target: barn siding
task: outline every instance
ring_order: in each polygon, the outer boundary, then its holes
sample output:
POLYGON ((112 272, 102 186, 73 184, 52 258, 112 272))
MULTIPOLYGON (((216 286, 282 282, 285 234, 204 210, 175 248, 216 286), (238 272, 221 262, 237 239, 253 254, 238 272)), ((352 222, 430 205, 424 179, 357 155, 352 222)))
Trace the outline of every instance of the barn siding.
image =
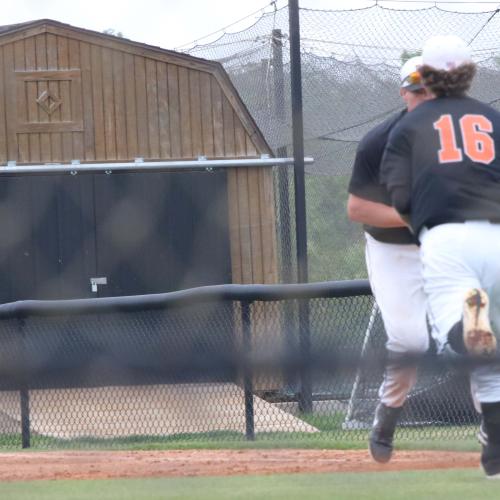
MULTIPOLYGON (((20 163, 67 162, 73 159, 84 161, 122 161, 142 157, 147 160, 192 159, 202 155, 211 158, 233 158, 254 157, 269 151, 254 129, 229 84, 209 63, 205 69, 200 61, 183 56, 175 57, 167 51, 132 49, 127 41, 103 39, 96 34, 94 38, 86 32, 47 25, 10 42, 8 35, 2 35, 0 46, 0 161, 14 160, 20 163), (56 96, 62 102, 49 114, 37 103, 37 99, 44 91, 56 96)), ((228 176, 229 227, 233 281, 240 283, 272 283, 277 281, 273 186, 272 172, 267 169, 229 169, 228 176)))
POLYGON ((209 157, 235 157, 255 156, 259 150, 244 128, 231 103, 211 73, 167 63, 143 56, 134 56, 125 52, 65 38, 48 33, 1 46, 2 106, 7 101, 11 114, 28 123, 66 123, 79 116, 83 116, 84 126, 82 131, 46 131, 19 132, 16 128, 17 121, 4 120, 0 126, 0 145, 10 141, 7 159, 22 162, 83 160, 92 161, 130 160, 138 156, 148 159, 190 159, 203 155, 209 157), (62 103, 50 116, 37 105, 36 99, 43 91, 50 91, 60 97, 62 103), (81 70, 81 79, 75 85, 67 79, 58 79, 57 71, 81 70), (32 80, 16 89, 15 73, 33 71, 32 80), (42 79, 35 81, 37 71, 54 71, 54 80, 42 79))

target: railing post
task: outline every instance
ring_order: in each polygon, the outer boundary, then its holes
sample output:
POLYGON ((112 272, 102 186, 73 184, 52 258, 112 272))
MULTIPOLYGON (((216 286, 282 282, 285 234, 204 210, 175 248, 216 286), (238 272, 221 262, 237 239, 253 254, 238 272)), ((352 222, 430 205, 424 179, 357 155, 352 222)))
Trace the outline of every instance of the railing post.
POLYGON ((20 385, 19 389, 20 395, 21 428, 22 448, 25 449, 30 447, 30 413, 29 394, 29 390, 26 378, 25 340, 25 320, 23 319, 18 320, 19 330, 20 356, 21 358, 21 376, 19 377, 20 385))
POLYGON ((304 413, 313 413, 313 399, 312 395, 313 391, 312 384, 311 367, 311 352, 310 329, 309 304, 309 299, 299 299, 298 304, 299 328, 299 341, 301 358, 300 379, 300 390, 298 400, 299 410, 304 413))
POLYGON ((20 389, 21 422, 22 442, 22 449, 30 448, 30 414, 29 395, 29 391, 26 386, 25 386, 20 389))
POLYGON ((246 437, 247 440, 255 440, 254 412, 253 391, 253 375, 251 367, 251 359, 248 357, 251 352, 251 319, 250 308, 251 302, 247 301, 241 301, 241 310, 243 334, 242 344, 243 350, 243 372, 244 394, 245 411, 246 437))

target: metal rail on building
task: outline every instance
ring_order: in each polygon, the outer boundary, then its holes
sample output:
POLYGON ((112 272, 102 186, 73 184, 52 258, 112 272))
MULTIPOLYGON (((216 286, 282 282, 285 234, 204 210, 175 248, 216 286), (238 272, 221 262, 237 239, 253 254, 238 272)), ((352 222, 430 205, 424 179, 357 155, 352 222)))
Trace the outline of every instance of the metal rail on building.
MULTIPOLYGON (((74 176, 80 173, 102 173, 109 174, 126 171, 138 172, 180 170, 205 170, 210 171, 215 169, 249 167, 264 167, 294 164, 294 158, 274 158, 267 155, 258 158, 232 159, 207 159, 201 156, 198 160, 176 161, 146 161, 137 157, 135 161, 127 162, 93 163, 81 163, 75 159, 70 163, 54 163, 26 165, 18 165, 10 160, 5 166, 0 166, 0 174, 16 175, 21 174, 59 174, 66 173, 74 176)), ((314 162, 313 158, 306 157, 303 162, 310 165, 314 162)))

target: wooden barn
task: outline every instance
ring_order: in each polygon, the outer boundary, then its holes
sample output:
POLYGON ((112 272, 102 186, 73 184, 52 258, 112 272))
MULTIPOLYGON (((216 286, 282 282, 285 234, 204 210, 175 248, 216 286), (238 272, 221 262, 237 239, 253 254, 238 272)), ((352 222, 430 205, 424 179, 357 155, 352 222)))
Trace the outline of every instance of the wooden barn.
POLYGON ((252 159, 271 154, 269 146, 219 63, 48 20, 36 21, 0 27, 0 224, 2 235, 0 243, 0 302, 28 299, 49 299, 127 295, 162 292, 203 285, 227 283, 275 283, 277 279, 275 216, 272 167, 256 167, 172 169, 167 171, 97 172, 74 175, 42 172, 26 175, 20 172, 22 166, 112 164, 119 162, 187 161, 252 159))

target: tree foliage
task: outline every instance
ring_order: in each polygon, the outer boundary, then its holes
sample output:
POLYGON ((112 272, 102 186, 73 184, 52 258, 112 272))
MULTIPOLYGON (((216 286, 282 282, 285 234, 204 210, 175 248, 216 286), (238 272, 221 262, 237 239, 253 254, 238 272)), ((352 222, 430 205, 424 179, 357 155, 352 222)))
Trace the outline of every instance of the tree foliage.
POLYGON ((402 53, 400 57, 401 63, 402 65, 411 58, 414 57, 421 56, 422 54, 422 50, 416 50, 410 51, 405 49, 402 53))
POLYGON ((121 38, 123 38, 123 33, 112 28, 108 28, 104 30, 103 29, 103 33, 109 35, 115 36, 121 38))

